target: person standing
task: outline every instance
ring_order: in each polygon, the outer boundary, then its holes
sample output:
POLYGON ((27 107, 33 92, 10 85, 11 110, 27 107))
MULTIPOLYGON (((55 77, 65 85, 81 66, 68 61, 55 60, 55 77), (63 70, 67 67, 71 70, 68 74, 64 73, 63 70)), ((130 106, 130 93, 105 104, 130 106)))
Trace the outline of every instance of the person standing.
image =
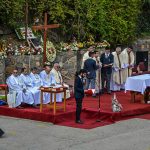
POLYGON ((122 72, 122 58, 121 51, 121 47, 117 46, 119 47, 116 47, 116 51, 114 52, 112 52, 112 53, 114 57, 114 62, 112 76, 111 84, 110 87, 111 85, 111 90, 114 91, 121 91, 119 90, 123 89, 124 85, 123 87, 122 72))
MULTIPOLYGON (((96 61, 94 60, 95 54, 95 53, 96 52, 93 51, 89 52, 89 57, 84 63, 84 68, 87 72, 86 88, 84 89, 88 90, 90 88, 95 90, 95 86, 96 76, 96 71, 99 67, 99 65, 96 65, 96 61)), ((96 97, 96 93, 94 92, 92 96, 95 97, 96 97)))
MULTIPOLYGON (((44 65, 44 70, 40 73, 40 77, 41 77, 43 83, 43 87, 48 87, 53 86, 51 87, 56 87, 57 85, 54 74, 51 72, 52 68, 51 70, 51 66, 49 63, 44 65)), ((48 93, 44 93, 44 100, 45 104, 50 102, 50 94, 48 93)), ((62 97, 61 93, 57 93, 56 96, 56 102, 62 102, 62 97)), ((52 100, 53 102, 54 100, 54 95, 53 93, 52 100)))
POLYGON ((84 84, 83 80, 86 76, 86 70, 82 69, 78 72, 80 73, 76 73, 74 85, 74 95, 76 102, 76 118, 75 122, 81 124, 83 124, 83 121, 80 120, 80 117, 82 109, 82 103, 84 96, 84 84))
MULTIPOLYGON (((70 98, 70 96, 69 85, 65 84, 62 77, 60 70, 60 66, 59 63, 54 63, 54 65, 51 71, 52 75, 53 74, 57 85, 61 85, 67 88, 66 93, 66 99, 70 98)), ((64 93, 62 93, 62 97, 64 98, 64 93)))
POLYGON ((110 85, 111 76, 112 72, 112 67, 114 62, 114 58, 112 54, 110 52, 110 48, 108 47, 105 48, 105 53, 102 54, 100 58, 100 62, 102 63, 101 73, 102 87, 102 93, 104 93, 104 88, 105 82, 106 80, 106 85, 107 93, 110 94, 111 94, 110 85))
POLYGON ((95 84, 96 87, 95 88, 96 92, 95 93, 99 94, 99 93, 101 89, 101 68, 100 55, 99 51, 95 50, 94 53, 95 51, 95 57, 93 58, 96 62, 96 65, 100 66, 98 67, 100 68, 96 70, 96 84, 95 82, 96 86, 95 84))
POLYGON ((94 47, 92 46, 90 46, 87 50, 87 51, 88 52, 84 53, 82 61, 81 68, 82 70, 84 67, 84 63, 89 57, 89 52, 93 51, 94 47))
POLYGON ((132 69, 134 66, 135 57, 133 51, 133 47, 131 46, 129 46, 123 50, 121 54, 122 56, 123 61, 122 59, 123 67, 123 81, 125 84, 127 77, 130 77, 132 73, 132 69))

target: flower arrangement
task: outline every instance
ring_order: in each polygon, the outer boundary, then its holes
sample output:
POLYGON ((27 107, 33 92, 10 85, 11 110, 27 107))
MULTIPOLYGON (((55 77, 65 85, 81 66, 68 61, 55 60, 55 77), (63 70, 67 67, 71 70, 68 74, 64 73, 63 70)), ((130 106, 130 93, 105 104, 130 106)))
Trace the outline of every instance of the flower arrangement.
POLYGON ((53 62, 56 58, 56 50, 53 43, 49 41, 47 41, 46 46, 46 55, 47 59, 49 62, 53 62))
MULTIPOLYGON (((25 32, 25 27, 21 27, 23 28, 17 28, 15 31, 19 39, 25 39, 25 34, 26 30, 25 32)), ((28 39, 35 38, 34 33, 33 35, 32 29, 28 27, 27 32, 27 37, 28 39)))
POLYGON ((103 42, 99 42, 95 44, 96 46, 96 48, 101 48, 110 47, 110 45, 105 39, 103 42))

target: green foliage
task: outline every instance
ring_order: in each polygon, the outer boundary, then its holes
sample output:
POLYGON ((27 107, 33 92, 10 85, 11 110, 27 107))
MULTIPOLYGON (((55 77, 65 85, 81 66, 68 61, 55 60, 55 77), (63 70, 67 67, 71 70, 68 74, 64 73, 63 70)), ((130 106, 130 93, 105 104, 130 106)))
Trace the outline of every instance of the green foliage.
MULTIPOLYGON (((96 41, 101 41, 99 40, 105 39, 114 44, 120 43, 121 44, 125 44, 131 42, 136 38, 137 24, 138 17, 141 9, 141 0, 119 0, 121 1, 115 0, 31 0, 33 1, 28 0, 29 10, 29 24, 33 26, 33 21, 34 17, 38 17, 40 19, 40 23, 43 24, 43 14, 46 10, 49 14, 48 23, 61 23, 61 31, 60 36, 63 35, 64 40, 68 40, 72 35, 76 36, 78 40, 82 41, 83 40, 88 39, 88 37, 92 35, 96 41)), ((25 16, 25 0, 1 0, 0 11, 0 19, 3 23, 15 28, 20 25, 24 24, 25 16)))

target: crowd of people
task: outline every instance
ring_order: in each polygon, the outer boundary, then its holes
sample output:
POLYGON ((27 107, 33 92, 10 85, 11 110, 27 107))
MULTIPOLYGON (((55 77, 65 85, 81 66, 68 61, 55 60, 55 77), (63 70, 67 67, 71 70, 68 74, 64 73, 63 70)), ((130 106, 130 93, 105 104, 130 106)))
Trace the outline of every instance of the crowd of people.
MULTIPOLYGON (((38 74, 38 69, 35 67, 31 68, 31 71, 27 66, 20 69, 22 70, 20 72, 17 67, 13 68, 12 73, 7 79, 6 82, 8 86, 9 89, 8 104, 10 99, 11 103, 13 99, 15 101, 12 107, 22 108, 22 107, 24 103, 30 105, 34 107, 37 107, 38 104, 40 104, 40 87, 51 87, 49 86, 55 87, 59 87, 64 86, 68 88, 69 86, 66 84, 64 84, 61 74, 59 70, 60 68, 59 63, 55 63, 52 68, 50 64, 46 64, 44 65, 44 69, 39 73, 38 74)), ((50 94, 48 93, 44 93, 43 99, 43 103, 46 104, 50 102, 50 94)), ((63 93, 59 93, 61 94, 56 94, 56 102, 62 102, 63 97, 63 93)), ((68 98, 70 97, 70 93, 68 89, 66 93, 66 98, 68 98)), ((52 95, 52 101, 54 101, 54 97, 52 95)))
POLYGON ((86 84, 85 88, 86 90, 91 89, 95 89, 95 93, 94 91, 93 96, 94 98, 98 92, 99 94, 99 91, 102 95, 105 91, 109 94, 111 94, 111 91, 119 91, 124 89, 124 85, 127 78, 127 77, 131 76, 132 70, 132 69, 134 66, 134 62, 135 60, 132 46, 129 46, 122 51, 121 52, 121 47, 117 46, 115 51, 111 53, 110 48, 108 47, 105 48, 105 52, 100 55, 98 51, 94 51, 94 47, 92 46, 90 47, 89 47, 87 52, 84 54, 82 62, 82 69, 84 69, 87 71, 86 84))
MULTIPOLYGON (((99 51, 94 50, 94 46, 90 46, 87 50, 83 57, 81 68, 87 71, 86 79, 86 83, 84 86, 84 90, 93 89, 95 91, 92 96, 95 97, 99 93, 103 94, 105 91, 109 94, 111 94, 111 91, 119 91, 124 89, 124 85, 127 77, 131 75, 132 69, 134 65, 134 57, 133 50, 132 46, 129 46, 122 51, 121 52, 121 47, 116 47, 115 51, 111 53, 109 47, 106 47, 104 53, 100 54, 99 51)), ((70 96, 69 87, 67 84, 64 84, 60 69, 59 63, 54 63, 53 67, 49 64, 45 64, 43 70, 38 74, 38 68, 34 67, 30 70, 27 66, 22 68, 21 71, 17 68, 13 68, 12 75, 8 77, 6 82, 9 88, 9 99, 15 99, 15 105, 12 107, 21 107, 22 102, 36 107, 40 102, 40 87, 43 86, 45 87, 62 85, 68 87, 67 94, 67 98, 71 97, 70 96)), ((50 94, 44 92, 43 103, 46 104, 50 102, 50 94)), ((62 102, 63 97, 63 93, 56 95, 57 102, 62 102)))

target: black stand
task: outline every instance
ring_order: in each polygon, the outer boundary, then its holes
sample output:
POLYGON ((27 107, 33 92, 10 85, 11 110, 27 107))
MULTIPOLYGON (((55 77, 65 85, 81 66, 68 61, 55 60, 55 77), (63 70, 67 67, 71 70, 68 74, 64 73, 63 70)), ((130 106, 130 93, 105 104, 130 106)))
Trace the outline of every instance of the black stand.
MULTIPOLYGON (((109 123, 109 121, 104 121, 104 118, 102 119, 102 116, 101 116, 101 110, 100 109, 101 109, 101 105, 100 105, 101 104, 100 101, 102 100, 100 98, 101 97, 101 92, 100 92, 100 68, 98 73, 98 89, 99 89, 99 95, 98 95, 98 113, 96 115, 97 116, 96 122, 101 122, 102 123, 103 122, 105 124, 106 123, 106 124, 109 123)), ((111 121, 110 121, 111 123, 114 123, 114 121, 111 119, 111 117, 108 117, 108 118, 110 118, 111 121)), ((107 117, 106 118, 107 118, 107 117)))
POLYGON ((100 112, 101 114, 100 110, 101 106, 100 105, 100 93, 101 95, 100 90, 100 68, 98 71, 98 92, 99 90, 98 97, 98 120, 97 118, 96 122, 102 122, 102 120, 100 118, 100 112))

